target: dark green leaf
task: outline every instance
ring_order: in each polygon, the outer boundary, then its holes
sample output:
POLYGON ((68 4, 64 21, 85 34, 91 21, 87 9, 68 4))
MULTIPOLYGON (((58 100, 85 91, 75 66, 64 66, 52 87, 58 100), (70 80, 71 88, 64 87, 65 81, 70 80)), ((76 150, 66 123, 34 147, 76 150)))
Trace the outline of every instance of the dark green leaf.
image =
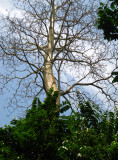
POLYGON ((113 72, 110 74, 114 75, 118 75, 118 72, 113 72))
POLYGON ((118 82, 118 76, 117 76, 113 79, 112 83, 118 82))

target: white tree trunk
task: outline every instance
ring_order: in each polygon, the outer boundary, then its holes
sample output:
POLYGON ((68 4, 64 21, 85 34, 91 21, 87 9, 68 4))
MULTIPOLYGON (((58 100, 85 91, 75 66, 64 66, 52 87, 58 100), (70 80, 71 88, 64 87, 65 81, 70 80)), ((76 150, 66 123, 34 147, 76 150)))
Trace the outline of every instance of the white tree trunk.
MULTIPOLYGON (((58 91, 58 89, 55 78, 53 74, 52 67, 52 58, 53 54, 54 38, 54 19, 56 10, 54 6, 54 1, 52 1, 52 11, 50 17, 50 22, 49 33, 48 42, 48 46, 47 51, 45 57, 44 70, 43 74, 44 72, 44 83, 46 92, 48 92, 51 87, 52 89, 53 87, 54 91, 58 91)), ((57 100, 57 104, 60 104, 60 95, 57 100)))

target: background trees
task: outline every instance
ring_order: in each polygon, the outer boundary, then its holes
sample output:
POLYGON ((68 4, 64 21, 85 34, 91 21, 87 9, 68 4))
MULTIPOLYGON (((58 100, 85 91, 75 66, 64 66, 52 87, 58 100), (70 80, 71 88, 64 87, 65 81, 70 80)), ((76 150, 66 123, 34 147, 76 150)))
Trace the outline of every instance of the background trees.
MULTIPOLYGON (((29 102, 28 100, 33 97, 47 92, 52 86, 55 91, 59 91, 58 104, 59 104, 60 95, 66 99, 70 99, 76 101, 75 93, 77 88, 79 88, 80 93, 89 90, 87 86, 93 86, 94 90, 96 87, 98 92, 104 94, 104 98, 107 102, 111 102, 117 103, 116 97, 117 95, 117 90, 109 78, 111 77, 111 71, 110 67, 116 68, 117 60, 117 45, 105 42, 101 33, 97 30, 95 26, 97 15, 97 10, 99 3, 93 0, 88 1, 80 0, 62 0, 58 1, 54 0, 46 0, 42 1, 38 0, 21 0, 16 2, 16 7, 20 9, 22 16, 20 17, 13 17, 9 13, 7 17, 3 17, 1 21, 0 38, 0 46, 1 50, 0 54, 0 58, 8 72, 1 74, 1 90, 3 91, 8 83, 12 82, 16 83, 17 88, 12 86, 12 91, 15 89, 9 105, 16 104, 21 107, 20 100, 23 103, 22 97, 25 97, 24 102, 29 102), (107 66, 110 66, 108 70, 107 66)), ((92 90, 91 94, 95 97, 96 93, 92 90)))

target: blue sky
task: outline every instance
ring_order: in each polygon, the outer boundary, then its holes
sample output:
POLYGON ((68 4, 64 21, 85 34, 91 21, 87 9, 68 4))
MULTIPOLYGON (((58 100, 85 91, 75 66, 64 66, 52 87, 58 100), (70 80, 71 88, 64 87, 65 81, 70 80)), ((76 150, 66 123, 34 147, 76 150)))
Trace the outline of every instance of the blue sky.
MULTIPOLYGON (((7 90, 4 95, 0 95, 0 103, 1 101, 0 106, 0 128, 2 125, 2 128, 5 124, 9 124, 10 120, 12 120, 12 118, 13 118, 17 115, 19 114, 16 112, 15 112, 11 114, 10 115, 10 110, 6 109, 8 108, 5 109, 4 107, 6 107, 6 106, 7 100, 10 94, 10 92, 9 94, 7 90)), ((13 7, 11 3, 11 1, 14 2, 11 0, 0 0, 0 13, 5 14, 6 14, 6 10, 9 9, 11 9, 13 7)), ((2 64, 0 65, 1 71, 1 72, 5 70, 2 68, 2 64)))

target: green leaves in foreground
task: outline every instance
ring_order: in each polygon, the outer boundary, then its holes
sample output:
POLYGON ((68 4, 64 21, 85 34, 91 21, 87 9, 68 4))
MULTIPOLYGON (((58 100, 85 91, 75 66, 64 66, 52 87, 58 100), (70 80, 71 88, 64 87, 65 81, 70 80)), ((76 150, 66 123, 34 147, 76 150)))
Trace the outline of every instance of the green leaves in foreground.
POLYGON ((32 108, 27 111, 25 118, 21 118, 18 120, 12 120, 11 125, 7 126, 4 128, 0 128, 0 160, 18 160, 16 159, 24 160, 112 160, 110 159, 117 160, 118 154, 118 110, 116 107, 113 112, 102 112, 99 107, 90 101, 84 102, 78 105, 78 112, 71 110, 71 112, 67 114, 69 108, 69 112, 71 108, 69 102, 63 102, 63 104, 59 106, 56 106, 56 101, 58 94, 56 91, 52 96, 52 90, 50 90, 46 98, 42 104, 39 99, 40 98, 35 98, 32 104, 32 108), (57 107, 60 107, 60 111, 59 109, 57 113, 57 107))

